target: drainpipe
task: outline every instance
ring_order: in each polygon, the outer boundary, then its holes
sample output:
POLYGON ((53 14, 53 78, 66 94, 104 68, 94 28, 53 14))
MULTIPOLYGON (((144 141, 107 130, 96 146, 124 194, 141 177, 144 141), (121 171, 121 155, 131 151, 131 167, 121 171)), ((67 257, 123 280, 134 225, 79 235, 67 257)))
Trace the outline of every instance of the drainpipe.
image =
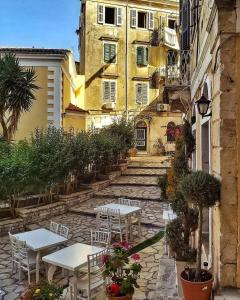
POLYGON ((129 116, 128 105, 128 0, 127 0, 126 7, 126 24, 125 41, 126 41, 125 48, 125 110, 127 121, 129 116))

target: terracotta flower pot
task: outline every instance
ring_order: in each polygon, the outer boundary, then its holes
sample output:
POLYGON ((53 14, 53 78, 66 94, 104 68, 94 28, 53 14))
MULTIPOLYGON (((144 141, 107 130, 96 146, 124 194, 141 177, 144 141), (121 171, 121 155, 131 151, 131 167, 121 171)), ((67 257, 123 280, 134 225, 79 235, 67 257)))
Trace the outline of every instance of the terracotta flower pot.
POLYGON ((108 295, 107 298, 108 296, 108 300, 132 300, 132 295, 129 295, 117 297, 108 295))
POLYGON ((189 281, 183 278, 182 274, 184 273, 184 270, 181 274, 181 281, 184 299, 185 300, 194 300, 192 299, 201 300, 210 300, 211 295, 212 291, 213 278, 210 279, 210 280, 203 282, 195 282, 189 281))

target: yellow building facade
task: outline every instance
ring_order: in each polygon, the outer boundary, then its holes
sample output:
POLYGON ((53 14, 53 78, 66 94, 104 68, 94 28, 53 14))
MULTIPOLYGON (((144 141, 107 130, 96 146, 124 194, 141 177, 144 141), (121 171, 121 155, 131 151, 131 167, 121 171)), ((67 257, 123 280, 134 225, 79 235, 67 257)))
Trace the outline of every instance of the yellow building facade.
POLYGON ((86 129, 100 128, 111 123, 114 118, 124 115, 135 120, 136 128, 136 142, 138 150, 156 155, 159 138, 166 145, 167 151, 175 150, 167 142, 166 129, 169 123, 177 125, 181 123, 181 112, 173 110, 163 97, 163 86, 165 82, 165 66, 169 51, 178 51, 179 47, 175 29, 178 18, 178 1, 159 1, 131 0, 127 1, 111 0, 82 0, 81 5, 81 23, 79 32, 80 48, 80 73, 85 75, 85 103, 83 109, 89 112, 86 118, 86 129))
POLYGON ((33 103, 31 110, 22 114, 17 131, 14 138, 16 140, 27 138, 31 135, 35 128, 46 128, 51 125, 57 128, 63 128, 67 131, 72 127, 76 130, 85 130, 85 117, 86 112, 79 108, 84 106, 84 92, 85 80, 83 76, 77 74, 74 57, 70 50, 58 49, 17 48, 0 48, 0 55, 4 55, 4 53, 10 52, 14 53, 19 60, 20 65, 29 68, 34 68, 37 76, 36 84, 40 87, 35 93, 36 99, 33 103))

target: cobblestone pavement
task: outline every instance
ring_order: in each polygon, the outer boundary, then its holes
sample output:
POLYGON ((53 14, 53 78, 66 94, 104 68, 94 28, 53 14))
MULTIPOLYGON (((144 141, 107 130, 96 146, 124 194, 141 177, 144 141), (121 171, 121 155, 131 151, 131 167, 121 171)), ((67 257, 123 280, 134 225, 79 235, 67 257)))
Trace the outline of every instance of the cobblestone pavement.
MULTIPOLYGON (((124 196, 128 198, 142 199, 143 203, 142 224, 142 238, 137 237, 137 227, 133 230, 134 238, 132 245, 136 245, 157 233, 164 224, 162 218, 162 214, 164 203, 160 202, 160 189, 156 186, 147 186, 147 184, 152 184, 156 179, 158 174, 162 174, 166 171, 163 169, 149 169, 151 160, 148 161, 144 169, 144 159, 140 158, 135 158, 140 159, 141 169, 137 168, 127 169, 131 174, 130 178, 123 176, 116 181, 119 185, 113 185, 97 193, 96 197, 82 203, 76 207, 72 208, 72 212, 54 217, 52 219, 69 227, 70 231, 70 238, 68 244, 70 245, 77 242, 90 243, 90 228, 95 228, 96 220, 92 210, 98 205, 109 203, 115 201, 117 197, 124 196), (127 185, 127 183, 133 183, 137 185, 127 185), (140 185, 146 183, 145 187, 140 185), (145 177, 144 174, 151 175, 145 177)), ((143 270, 140 280, 140 288, 134 296, 134 300, 153 299, 154 291, 158 276, 158 264, 163 252, 162 240, 158 243, 141 251, 143 270)), ((26 280, 18 281, 18 273, 11 274, 11 256, 9 240, 8 236, 1 237, 0 262, 0 286, 9 293, 4 297, 4 300, 12 300, 19 299, 19 295, 27 284, 26 280)), ((35 224, 39 227, 49 228, 49 219, 35 224)), ((56 282, 63 282, 61 275, 61 271, 55 278, 56 282)), ((135 160, 132 164, 139 164, 139 160, 135 160)), ((32 274, 33 281, 36 274, 32 274)), ((157 159, 153 162, 162 162, 157 159)))
POLYGON ((159 176, 122 176, 114 181, 113 180, 113 184, 121 184, 132 185, 130 184, 139 185, 157 185, 158 177, 159 176))
POLYGON ((160 190, 158 187, 140 186, 136 186, 138 187, 124 185, 122 186, 111 186, 101 191, 96 193, 96 197, 101 196, 107 197, 108 196, 119 197, 123 197, 137 199, 147 200, 160 201, 160 190))
POLYGON ((166 169, 155 169, 139 168, 130 168, 123 172, 124 175, 138 175, 155 176, 164 175, 166 173, 166 169))

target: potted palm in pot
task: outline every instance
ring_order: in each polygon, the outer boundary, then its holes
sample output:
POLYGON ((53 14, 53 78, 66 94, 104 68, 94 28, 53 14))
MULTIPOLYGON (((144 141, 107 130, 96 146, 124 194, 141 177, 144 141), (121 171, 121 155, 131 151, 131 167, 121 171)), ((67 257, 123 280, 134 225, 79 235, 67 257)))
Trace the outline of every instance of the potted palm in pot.
POLYGON ((113 246, 113 250, 111 254, 108 254, 103 257, 104 263, 105 268, 103 272, 103 276, 108 282, 106 289, 108 300, 131 300, 135 290, 138 286, 137 281, 139 277, 139 274, 142 268, 141 264, 139 263, 140 257, 138 254, 133 254, 130 258, 129 256, 127 243, 123 242, 124 243, 115 243, 113 246))
POLYGON ((198 171, 192 173, 188 175, 183 178, 180 185, 182 193, 187 201, 192 204, 198 208, 199 216, 198 240, 197 255, 197 264, 196 269, 185 269, 181 274, 181 279, 183 292, 185 300, 190 300, 194 299, 203 300, 209 300, 211 295, 213 280, 212 274, 209 272, 201 268, 202 264, 201 257, 202 259, 202 237, 203 215, 203 208, 209 208, 215 205, 220 198, 220 182, 214 176, 202 171, 198 171))

